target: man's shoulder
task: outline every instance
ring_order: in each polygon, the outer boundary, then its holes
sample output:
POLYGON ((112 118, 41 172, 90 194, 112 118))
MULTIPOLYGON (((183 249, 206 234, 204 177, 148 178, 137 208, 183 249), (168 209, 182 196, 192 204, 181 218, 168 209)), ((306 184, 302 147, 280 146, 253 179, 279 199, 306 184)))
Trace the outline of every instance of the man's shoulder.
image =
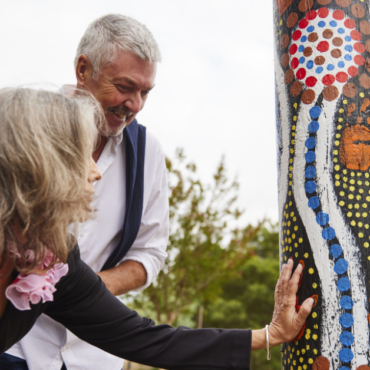
POLYGON ((164 157, 164 154, 162 146, 157 138, 147 129, 146 132, 146 158, 149 154, 152 158, 154 155, 154 158, 160 159, 164 157))

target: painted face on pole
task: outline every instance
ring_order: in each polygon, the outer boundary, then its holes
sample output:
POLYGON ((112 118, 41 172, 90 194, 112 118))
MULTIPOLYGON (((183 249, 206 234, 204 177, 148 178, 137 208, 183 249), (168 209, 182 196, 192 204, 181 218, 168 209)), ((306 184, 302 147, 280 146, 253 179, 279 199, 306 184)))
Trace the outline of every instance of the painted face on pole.
POLYGON ((278 140, 280 243, 281 263, 285 263, 291 257, 297 265, 301 260, 305 266, 297 295, 296 310, 300 310, 300 302, 311 296, 315 299, 315 306, 302 331, 293 342, 283 346, 282 363, 284 369, 318 369, 363 370, 370 369, 369 307, 370 287, 370 54, 369 1, 351 0, 274 0, 276 100, 276 111, 278 140))

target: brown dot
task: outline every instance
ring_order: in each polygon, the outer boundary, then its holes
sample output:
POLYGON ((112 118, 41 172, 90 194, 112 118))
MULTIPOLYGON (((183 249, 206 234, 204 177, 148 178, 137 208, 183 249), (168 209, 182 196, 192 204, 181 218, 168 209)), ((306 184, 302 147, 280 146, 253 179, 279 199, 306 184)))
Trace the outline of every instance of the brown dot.
POLYGON ((350 98, 354 98, 352 97, 356 96, 357 92, 356 86, 352 83, 346 83, 343 87, 343 93, 346 97, 350 98))
POLYGON ((359 79, 360 85, 366 89, 369 89, 370 87, 370 78, 367 74, 363 73, 360 77, 359 79))
POLYGON ((285 68, 288 66, 289 62, 289 55, 288 53, 284 53, 282 56, 281 61, 281 65, 284 69, 285 68))
POLYGON ((301 93, 302 89, 302 85, 299 81, 295 81, 292 85, 290 89, 290 94, 294 97, 298 96, 301 93))
POLYGON ((324 30, 323 35, 324 38, 329 39, 333 36, 333 31, 329 29, 325 29, 327 30, 324 30))
POLYGON ((370 23, 367 21, 361 21, 359 27, 360 25, 360 30, 363 34, 368 35, 370 35, 370 23))
POLYGON ((338 6, 339 5, 341 7, 347 7, 351 4, 351 0, 335 0, 338 6))
POLYGON ((365 62, 365 66, 366 70, 370 72, 370 58, 367 58, 365 62))
POLYGON ((334 58, 338 58, 341 57, 342 53, 340 49, 333 49, 331 52, 331 56, 334 58))
POLYGON ((327 86, 323 91, 323 95, 324 99, 328 101, 332 101, 339 97, 339 91, 336 86, 330 85, 332 86, 327 86))
POLYGON ((330 362, 326 357, 322 356, 318 356, 315 360, 312 366, 312 370, 329 370, 330 368, 330 362))
POLYGON ((370 40, 369 38, 366 42, 365 47, 368 52, 370 52, 370 40))
POLYGON ((326 357, 322 356, 318 356, 315 360, 312 366, 312 370, 329 370, 330 368, 330 362, 326 357))
POLYGON ((358 369, 355 370, 370 370, 370 367, 367 365, 362 365, 356 368, 358 369))
POLYGON ((314 90, 310 89, 307 89, 307 90, 303 92, 302 97, 301 99, 304 104, 310 104, 314 102, 315 98, 315 94, 314 90))
POLYGON ((357 117, 356 122, 358 124, 360 124, 362 122, 363 118, 361 117, 357 117))
POLYGON ((343 40, 339 37, 335 37, 332 41, 333 45, 338 47, 342 45, 343 44, 343 40))
POLYGON ((288 28, 291 28, 297 23, 298 19, 298 14, 294 12, 290 13, 287 19, 286 23, 288 28))
POLYGON ((316 32, 311 33, 308 37, 308 41, 312 42, 316 42, 314 41, 318 40, 318 36, 316 32))
POLYGON ((351 11, 352 13, 355 17, 360 18, 364 17, 365 13, 365 11, 363 7, 359 4, 354 4, 353 6, 352 4, 351 11))
POLYGON ((281 49, 285 49, 289 44, 290 39, 288 35, 287 34, 283 34, 281 40, 280 44, 281 48, 281 49))
POLYGON ((303 54, 305 57, 309 57, 311 54, 312 56, 313 50, 311 47, 306 47, 303 52, 303 54))
POLYGON ((323 65, 325 62, 325 58, 322 56, 317 56, 314 61, 316 65, 323 65))
POLYGON ((294 77, 294 71, 292 69, 288 69, 285 74, 285 76, 284 81, 286 85, 290 84, 293 81, 294 77))
POLYGON ((317 3, 321 5, 327 5, 333 0, 317 0, 317 3))
POLYGON ((313 0, 301 0, 298 5, 298 8, 300 12, 306 12, 310 9, 312 8, 313 4, 313 0))

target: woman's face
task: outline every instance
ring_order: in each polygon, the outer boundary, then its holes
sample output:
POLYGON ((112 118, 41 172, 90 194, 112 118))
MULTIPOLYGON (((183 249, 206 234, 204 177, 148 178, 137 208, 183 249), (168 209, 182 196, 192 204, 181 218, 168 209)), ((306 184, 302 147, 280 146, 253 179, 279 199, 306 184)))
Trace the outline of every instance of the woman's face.
POLYGON ((101 173, 94 160, 91 157, 90 164, 90 165, 87 178, 86 181, 85 188, 89 194, 93 195, 95 191, 94 188, 93 183, 96 181, 100 180, 102 176, 101 173))

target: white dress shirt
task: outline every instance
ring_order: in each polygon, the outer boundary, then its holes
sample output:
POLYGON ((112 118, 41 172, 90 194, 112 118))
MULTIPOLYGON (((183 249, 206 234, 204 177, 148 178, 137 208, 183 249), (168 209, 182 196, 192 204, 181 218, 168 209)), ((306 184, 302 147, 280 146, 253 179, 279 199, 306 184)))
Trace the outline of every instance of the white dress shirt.
MULTIPOLYGON (((97 210, 95 216, 80 225, 75 229, 82 258, 95 272, 99 272, 104 264, 119 242, 125 217, 126 193, 126 159, 125 144, 122 135, 109 139, 97 163, 102 175, 102 179, 94 185, 96 198, 92 206, 97 210)), ((162 268, 167 255, 166 251, 169 230, 167 185, 165 160, 162 148, 157 139, 147 131, 144 174, 144 190, 143 213, 139 231, 136 239, 133 245, 121 262, 128 260, 133 260, 141 263, 147 271, 147 282, 140 290, 150 285, 162 268)), ((61 325, 43 314, 28 334, 19 342, 7 351, 11 355, 25 359, 30 370, 60 370, 64 361, 68 370, 118 370, 122 368, 123 360, 109 354, 80 340, 61 325)))

